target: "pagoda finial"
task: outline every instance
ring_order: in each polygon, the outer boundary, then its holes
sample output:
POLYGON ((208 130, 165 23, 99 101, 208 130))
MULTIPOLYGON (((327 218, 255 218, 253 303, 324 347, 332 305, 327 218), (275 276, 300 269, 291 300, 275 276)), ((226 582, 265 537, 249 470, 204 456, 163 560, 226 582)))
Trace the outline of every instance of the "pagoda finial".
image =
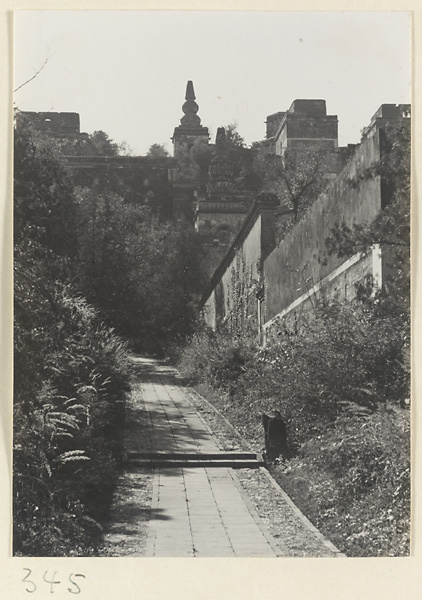
POLYGON ((190 79, 187 83, 186 90, 185 100, 195 100, 196 98, 194 91, 194 88, 193 83, 190 79))
POLYGON ((186 100, 182 107, 184 114, 180 121, 183 127, 199 127, 201 123, 201 119, 197 114, 199 107, 195 100, 195 95, 194 90, 193 83, 190 79, 187 83, 185 99, 186 100))

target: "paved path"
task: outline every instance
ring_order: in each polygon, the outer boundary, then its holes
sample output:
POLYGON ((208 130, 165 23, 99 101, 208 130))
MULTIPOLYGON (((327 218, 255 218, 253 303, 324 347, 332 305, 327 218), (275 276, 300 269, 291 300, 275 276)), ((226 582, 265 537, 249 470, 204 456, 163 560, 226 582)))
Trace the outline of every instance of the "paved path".
MULTIPOLYGON (((173 467, 156 469, 153 484, 153 498, 146 552, 146 556, 193 557, 219 557, 232 556, 255 557, 273 557, 280 554, 277 544, 266 530, 255 510, 247 500, 233 469, 221 467, 200 468, 173 467)), ((218 444, 208 427, 174 383, 173 377, 174 371, 152 360, 136 357, 137 367, 142 366, 143 396, 151 421, 154 451, 162 453, 216 453, 220 451, 218 444)))

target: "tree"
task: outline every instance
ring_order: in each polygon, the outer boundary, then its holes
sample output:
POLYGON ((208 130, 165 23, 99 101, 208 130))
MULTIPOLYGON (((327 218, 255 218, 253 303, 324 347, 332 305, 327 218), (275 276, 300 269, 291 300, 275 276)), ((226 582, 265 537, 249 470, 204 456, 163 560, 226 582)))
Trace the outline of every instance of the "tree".
POLYGON ((25 244, 30 240, 36 241, 57 254, 69 257, 74 256, 76 251, 76 232, 75 227, 76 207, 72 184, 66 170, 60 160, 56 144, 50 141, 46 135, 37 131, 19 111, 16 113, 14 137, 14 173, 15 187, 14 210, 14 229, 15 245, 25 244))
POLYGON ((112 191, 94 184, 91 188, 85 188, 76 190, 78 212, 77 217, 78 247, 78 269, 80 281, 84 295, 92 304, 99 308, 106 321, 123 335, 130 336, 137 321, 142 319, 142 302, 137 291, 137 285, 130 275, 132 256, 136 245, 142 243, 140 225, 144 219, 150 219, 150 210, 143 206, 126 202, 112 191))
POLYGON ((85 156, 89 157, 100 156, 108 156, 131 155, 132 151, 126 142, 119 144, 115 142, 103 131, 99 130, 92 133, 93 134, 82 133, 75 138, 60 138, 56 140, 56 144, 61 154, 65 156, 85 156))
POLYGON ((192 230, 177 224, 161 222, 149 207, 126 202, 115 193, 95 187, 88 189, 77 190, 78 214, 77 219, 79 270, 82 289, 89 302, 99 308, 106 322, 115 328, 119 334, 136 341, 137 349, 145 351, 165 351, 166 345, 191 331, 196 315, 196 308, 202 288, 203 280, 200 261, 202 253, 199 236, 192 230))
POLYGON ((153 143, 150 147, 148 151, 146 156, 153 158, 165 158, 169 157, 169 154, 167 150, 163 144, 153 143))
POLYGON ((239 133, 237 129, 237 123, 232 123, 225 126, 226 140, 229 145, 234 146, 241 148, 245 148, 246 144, 244 139, 239 133))
POLYGON ((181 340, 192 332, 197 315, 197 309, 204 283, 204 276, 201 265, 202 251, 200 239, 197 233, 181 224, 159 223, 156 218, 152 217, 140 223, 138 229, 130 234, 129 245, 129 279, 135 285, 137 304, 130 330, 132 337, 136 337, 138 348, 145 351, 164 353, 170 343, 181 340))
POLYGON ((117 143, 113 142, 109 136, 103 131, 99 130, 93 132, 89 137, 90 144, 93 152, 93 156, 117 156, 119 153, 119 147, 117 143))
POLYGON ((257 151, 254 168, 262 180, 262 191, 274 193, 279 197, 281 206, 289 207, 293 213, 293 218, 295 222, 299 217, 316 199, 328 184, 327 174, 330 154, 326 149, 321 148, 305 147, 298 149, 287 149, 283 157, 270 153, 264 144, 257 151))

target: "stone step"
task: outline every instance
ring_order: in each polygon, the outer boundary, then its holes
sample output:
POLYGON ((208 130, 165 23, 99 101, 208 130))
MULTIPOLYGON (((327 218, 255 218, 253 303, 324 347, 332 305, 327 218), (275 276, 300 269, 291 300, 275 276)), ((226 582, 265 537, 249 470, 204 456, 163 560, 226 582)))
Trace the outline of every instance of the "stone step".
POLYGON ((241 459, 254 460, 261 457, 259 454, 251 452, 224 451, 216 452, 171 452, 167 451, 147 452, 127 451, 126 455, 128 459, 136 458, 145 459, 154 459, 158 458, 173 459, 207 459, 211 460, 216 459, 241 459))
POLYGON ((162 468, 175 467, 194 467, 203 468, 208 467, 249 468, 257 468, 264 465, 262 457, 258 454, 247 452, 232 452, 210 453, 167 453, 163 452, 149 453, 127 452, 125 464, 135 466, 162 467, 162 468))

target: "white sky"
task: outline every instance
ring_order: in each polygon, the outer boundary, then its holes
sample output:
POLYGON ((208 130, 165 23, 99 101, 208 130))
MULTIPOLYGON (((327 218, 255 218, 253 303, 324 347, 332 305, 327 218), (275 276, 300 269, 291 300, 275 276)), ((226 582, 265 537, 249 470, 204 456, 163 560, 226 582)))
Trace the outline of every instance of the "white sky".
POLYGON ((327 100, 327 113, 339 116, 339 141, 341 145, 359 142, 361 130, 382 103, 410 103, 411 16, 409 12, 246 12, 47 11, 15 11, 15 88, 34 75, 48 57, 48 64, 35 79, 16 93, 15 104, 22 110, 76 112, 80 114, 82 131, 104 130, 117 142, 126 141, 136 154, 145 154, 152 143, 163 143, 171 150, 170 138, 182 115, 181 109, 187 80, 193 79, 202 123, 215 135, 217 127, 236 121, 240 133, 248 143, 265 138, 265 119, 268 114, 287 109, 295 98, 322 98, 327 100))

